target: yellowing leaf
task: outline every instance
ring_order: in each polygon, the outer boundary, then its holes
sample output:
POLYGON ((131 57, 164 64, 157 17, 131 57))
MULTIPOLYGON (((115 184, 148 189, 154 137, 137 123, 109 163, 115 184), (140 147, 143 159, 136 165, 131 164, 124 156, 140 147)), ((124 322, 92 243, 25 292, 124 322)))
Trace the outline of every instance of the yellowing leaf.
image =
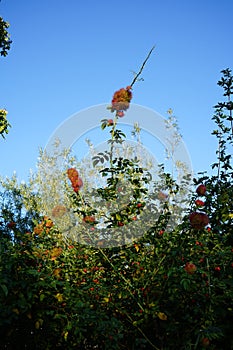
POLYGON ((32 315, 30 311, 28 314, 27 312, 27 317, 30 319, 32 319, 32 315))
POLYGON ((41 322, 37 321, 35 323, 35 328, 38 329, 40 328, 40 323, 41 322))
POLYGON ((137 253, 140 249, 139 245, 138 244, 134 244, 134 246, 137 253))
POLYGON ((159 319, 164 321, 167 320, 167 315, 161 312, 160 312, 156 315, 158 315, 159 319))
POLYGON ((104 300, 107 304, 109 302, 109 298, 107 297, 103 298, 103 302, 104 300))
POLYGON ((56 247, 52 249, 51 252, 51 260, 55 260, 58 256, 60 256, 62 252, 62 248, 60 247, 56 247))
POLYGON ((35 328, 38 329, 43 325, 43 319, 38 319, 35 323, 35 328))
POLYGON ((120 216, 117 212, 116 216, 116 220, 120 221, 121 219, 121 214, 120 216))
POLYGON ((58 301, 58 302, 62 302, 63 300, 63 295, 59 293, 57 293, 56 296, 55 296, 58 301))
POLYGON ((151 303, 148 305, 150 309, 151 308, 155 307, 156 304, 152 302, 153 303, 151 303))
POLYGON ((233 213, 230 213, 229 216, 231 218, 233 218, 233 213))
POLYGON ((60 277, 61 269, 62 268, 56 268, 55 270, 54 268, 53 275, 58 278, 60 277))
POLYGON ((16 308, 12 309, 12 311, 18 315, 19 315, 19 310, 16 308))

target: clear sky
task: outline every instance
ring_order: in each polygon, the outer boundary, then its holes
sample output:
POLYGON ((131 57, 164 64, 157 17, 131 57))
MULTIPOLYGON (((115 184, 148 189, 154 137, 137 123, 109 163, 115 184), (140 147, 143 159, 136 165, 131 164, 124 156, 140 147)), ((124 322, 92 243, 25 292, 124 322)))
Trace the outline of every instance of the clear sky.
POLYGON ((233 0, 136 0, 132 1, 92 0, 81 1, 75 0, 16 0, 1 0, 0 5, 0 15, 11 24, 9 29, 13 43, 8 56, 0 59, 0 108, 5 108, 9 111, 8 118, 12 126, 5 141, 0 140, 1 167, 0 174, 10 176, 15 170, 20 179, 27 179, 30 168, 34 169, 37 161, 39 147, 44 147, 56 127, 76 112, 94 105, 110 102, 114 91, 129 84, 133 79, 132 71, 137 71, 152 46, 156 44, 156 48, 147 64, 143 73, 144 81, 136 84, 133 91, 133 102, 150 108, 165 116, 168 109, 172 108, 178 120, 182 135, 190 154, 195 172, 208 170, 215 159, 216 139, 210 135, 214 127, 211 117, 213 113, 213 105, 222 100, 222 91, 217 85, 221 69, 233 68, 232 24, 233 0))

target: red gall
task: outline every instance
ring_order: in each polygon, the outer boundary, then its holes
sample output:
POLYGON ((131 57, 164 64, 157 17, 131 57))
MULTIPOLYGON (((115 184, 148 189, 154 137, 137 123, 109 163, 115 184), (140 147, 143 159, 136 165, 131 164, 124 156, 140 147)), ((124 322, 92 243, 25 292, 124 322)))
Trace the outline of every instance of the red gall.
POLYGON ((127 86, 126 88, 122 88, 115 92, 112 99, 112 104, 111 108, 112 112, 115 111, 124 111, 128 109, 132 98, 131 86, 127 86))

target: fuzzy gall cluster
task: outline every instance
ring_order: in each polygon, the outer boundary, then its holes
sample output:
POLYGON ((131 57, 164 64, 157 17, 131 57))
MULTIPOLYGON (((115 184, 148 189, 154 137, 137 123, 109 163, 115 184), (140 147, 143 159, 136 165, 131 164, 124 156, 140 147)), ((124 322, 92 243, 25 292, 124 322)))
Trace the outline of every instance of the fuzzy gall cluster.
POLYGON ((122 88, 114 93, 112 100, 111 110, 113 111, 117 111, 118 113, 124 111, 128 109, 132 98, 131 86, 127 86, 126 88, 122 88))
POLYGON ((68 177, 71 182, 73 190, 76 192, 78 192, 83 185, 83 181, 82 180, 79 176, 79 175, 78 171, 74 168, 69 168, 67 171, 67 173, 68 177))

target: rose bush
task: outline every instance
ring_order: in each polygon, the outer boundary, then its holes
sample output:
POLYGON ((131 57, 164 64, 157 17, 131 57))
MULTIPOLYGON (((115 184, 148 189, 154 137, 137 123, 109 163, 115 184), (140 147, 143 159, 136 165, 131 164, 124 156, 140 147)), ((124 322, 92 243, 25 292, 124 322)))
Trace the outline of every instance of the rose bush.
MULTIPOLYGON (((214 118, 219 128, 214 132, 219 141, 217 166, 217 175, 210 177, 204 173, 194 180, 195 188, 189 200, 189 207, 181 222, 171 230, 167 224, 171 215, 171 210, 180 208, 169 203, 169 195, 183 191, 170 174, 162 173, 152 192, 147 189, 148 176, 144 178, 145 170, 138 171, 138 164, 121 158, 120 163, 113 156, 108 158, 109 165, 103 173, 110 181, 99 192, 102 197, 112 203, 118 191, 126 191, 114 181, 122 173, 135 184, 132 200, 127 205, 127 211, 121 210, 108 218, 110 227, 123 227, 126 231, 132 221, 136 223, 149 201, 152 216, 156 216, 150 227, 131 244, 123 244, 119 246, 104 247, 104 239, 98 238, 98 248, 62 235, 54 221, 57 217, 62 219, 70 208, 57 203, 53 206, 54 218, 46 217, 40 192, 35 192, 32 181, 28 184, 17 184, 17 178, 2 180, 0 230, 1 237, 0 244, 0 349, 155 349, 159 350, 192 349, 233 350, 232 328, 233 290, 232 285, 233 269, 232 265, 233 243, 232 233, 233 209, 233 178, 230 148, 232 144, 232 121, 230 99, 232 91, 232 78, 229 70, 224 70, 221 83, 228 101, 217 104, 214 118), (163 211, 157 216, 155 204, 158 199, 162 205, 163 211)), ((90 208, 82 196, 82 189, 86 186, 84 178, 79 177, 79 165, 70 160, 61 175, 72 207, 79 217, 87 240, 95 241, 100 215, 96 208, 90 208)), ((125 104, 119 107, 118 103, 130 103, 131 97, 127 88, 122 92, 115 94, 113 109, 116 114, 114 120, 102 120, 101 128, 110 127, 110 146, 125 138, 117 127, 118 113, 127 109, 125 104)), ((100 155, 92 160, 97 167, 101 159, 100 155)), ((41 183, 39 177, 34 180, 39 188, 41 183)))

